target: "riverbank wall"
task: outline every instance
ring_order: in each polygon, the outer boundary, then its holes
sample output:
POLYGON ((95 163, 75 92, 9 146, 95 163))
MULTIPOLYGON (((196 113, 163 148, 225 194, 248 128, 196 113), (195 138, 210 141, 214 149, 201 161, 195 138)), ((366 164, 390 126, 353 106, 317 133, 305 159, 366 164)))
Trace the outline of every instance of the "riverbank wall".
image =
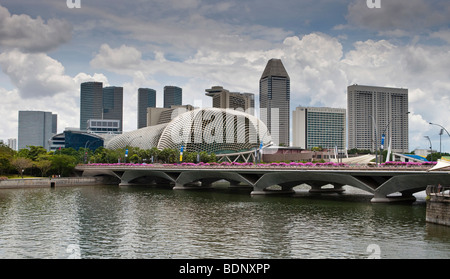
POLYGON ((429 186, 427 189, 427 198, 426 217, 426 221, 432 223, 448 226, 450 226, 450 187, 429 186))
POLYGON ((110 184, 108 180, 103 177, 65 177, 63 178, 34 178, 16 179, 12 179, 4 180, 0 181, 0 189, 30 188, 60 187, 75 186, 86 186, 99 185, 110 184))

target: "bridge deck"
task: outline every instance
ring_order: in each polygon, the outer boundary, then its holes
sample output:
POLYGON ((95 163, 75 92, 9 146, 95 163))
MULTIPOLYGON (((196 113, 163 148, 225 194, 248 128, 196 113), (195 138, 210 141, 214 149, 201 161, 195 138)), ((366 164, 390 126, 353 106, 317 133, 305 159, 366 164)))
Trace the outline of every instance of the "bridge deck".
POLYGON ((144 165, 123 164, 93 165, 80 165, 76 167, 77 171, 82 172, 84 176, 107 175, 115 176, 121 180, 121 185, 137 183, 139 179, 147 181, 154 179, 166 181, 175 185, 174 189, 186 189, 194 183, 200 182, 201 187, 206 187, 219 180, 224 179, 233 183, 244 183, 254 188, 253 194, 263 194, 274 193, 268 188, 278 184, 282 190, 275 193, 294 192, 292 188, 303 183, 311 186, 312 190, 319 191, 325 185, 333 185, 336 191, 341 191, 344 185, 352 186, 374 194, 374 201, 385 201, 390 194, 400 192, 404 198, 411 198, 413 193, 425 190, 429 184, 450 184, 450 170, 445 170, 429 172, 429 167, 420 166, 354 166, 350 167, 346 166, 260 166, 256 165, 246 166, 201 166, 150 164, 144 165))

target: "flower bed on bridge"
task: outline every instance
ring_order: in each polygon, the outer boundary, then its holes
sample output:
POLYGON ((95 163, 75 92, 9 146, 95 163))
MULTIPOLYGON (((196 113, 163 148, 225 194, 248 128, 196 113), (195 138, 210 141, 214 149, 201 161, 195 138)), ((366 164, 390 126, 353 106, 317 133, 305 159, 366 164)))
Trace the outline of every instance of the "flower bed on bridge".
MULTIPOLYGON (((327 162, 323 163, 316 163, 308 162, 304 163, 298 162, 284 163, 286 162, 276 163, 263 163, 255 164, 251 162, 245 163, 234 162, 208 163, 199 162, 201 163, 182 163, 168 164, 124 163, 97 163, 87 164, 87 166, 116 166, 151 167, 158 167, 162 166, 167 167, 236 167, 240 168, 245 167, 275 168, 280 167, 295 168, 304 167, 309 168, 313 167, 320 168, 377 168, 375 165, 371 165, 351 164, 327 162)), ((389 169, 398 168, 428 168, 434 166, 436 162, 387 162, 379 165, 378 168, 389 169)))

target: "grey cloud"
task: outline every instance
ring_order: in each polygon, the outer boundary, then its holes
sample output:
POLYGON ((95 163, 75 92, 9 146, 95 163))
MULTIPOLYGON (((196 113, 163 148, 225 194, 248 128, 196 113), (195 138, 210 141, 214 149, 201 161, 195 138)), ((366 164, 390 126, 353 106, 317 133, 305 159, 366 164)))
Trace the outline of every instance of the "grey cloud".
POLYGON ((34 19, 27 15, 13 15, 4 7, 0 6, 0 46, 11 48, 17 48, 27 52, 44 52, 55 48, 60 45, 69 41, 72 35, 72 28, 70 24, 65 21, 56 19, 49 19, 46 23, 42 18, 38 17, 34 19))
POLYGON ((366 1, 360 0, 352 2, 348 7, 348 13, 346 17, 349 24, 377 31, 394 31, 402 30, 418 32, 422 32, 427 29, 441 25, 450 23, 450 7, 446 1, 428 0, 380 0, 381 8, 368 8, 366 1))

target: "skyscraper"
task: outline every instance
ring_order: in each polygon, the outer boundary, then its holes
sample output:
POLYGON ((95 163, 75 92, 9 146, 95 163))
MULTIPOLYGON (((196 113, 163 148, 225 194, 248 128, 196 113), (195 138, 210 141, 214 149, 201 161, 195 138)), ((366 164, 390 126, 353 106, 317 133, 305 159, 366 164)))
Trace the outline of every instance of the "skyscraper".
POLYGON ((182 105, 182 90, 180 87, 172 86, 165 86, 164 89, 164 108, 169 108, 173 105, 182 105))
POLYGON ((123 87, 109 86, 111 87, 103 87, 103 115, 102 119, 107 120, 120 120, 119 127, 119 131, 123 131, 123 87))
POLYGON ((18 136, 18 150, 23 149, 28 147, 26 146, 41 146, 48 150, 49 150, 49 141, 54 134, 52 133, 53 127, 53 122, 57 119, 56 115, 50 112, 38 111, 19 111, 18 136))
POLYGON ((318 107, 298 107, 293 112, 293 146, 299 147, 310 150, 314 147, 333 148, 337 147, 340 151, 346 149, 346 110, 338 108, 318 107))
POLYGON ((373 151, 380 146, 383 134, 385 135, 385 146, 389 145, 389 140, 392 140, 391 148, 393 152, 407 152, 409 148, 408 108, 408 89, 355 85, 348 86, 348 125, 349 149, 368 149, 373 151))
POLYGON ((102 82, 87 82, 81 83, 80 94, 80 130, 86 130, 87 126, 87 121, 90 119, 103 119, 103 86, 102 82))
POLYGON ((156 91, 152 89, 146 88, 139 88, 138 91, 138 106, 137 127, 138 129, 143 128, 147 126, 147 108, 150 107, 156 107, 156 91))
POLYGON ((260 110, 261 120, 266 124, 275 144, 289 146, 290 144, 290 78, 281 60, 279 59, 271 59, 268 62, 260 80, 260 110))
POLYGON ((80 130, 83 131, 87 130, 89 120, 103 120, 101 119, 110 120, 119 120, 120 124, 119 131, 123 132, 123 88, 112 86, 103 88, 103 82, 86 82, 81 84, 80 93, 80 130))

